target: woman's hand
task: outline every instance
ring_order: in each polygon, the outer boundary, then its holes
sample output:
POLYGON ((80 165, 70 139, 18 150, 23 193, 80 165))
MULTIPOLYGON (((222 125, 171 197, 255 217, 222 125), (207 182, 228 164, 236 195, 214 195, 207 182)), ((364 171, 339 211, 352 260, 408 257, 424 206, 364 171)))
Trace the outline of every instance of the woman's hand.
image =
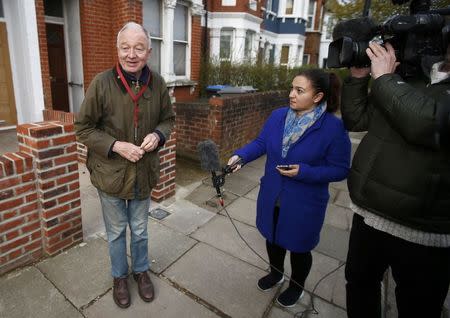
POLYGON ((292 165, 288 165, 288 167, 286 168, 280 168, 278 165, 276 168, 282 176, 293 177, 299 174, 299 165, 295 164, 292 165))
POLYGON ((228 160, 227 166, 232 167, 232 170, 231 170, 233 173, 239 170, 242 166, 242 164, 235 164, 241 160, 240 156, 234 155, 228 160))

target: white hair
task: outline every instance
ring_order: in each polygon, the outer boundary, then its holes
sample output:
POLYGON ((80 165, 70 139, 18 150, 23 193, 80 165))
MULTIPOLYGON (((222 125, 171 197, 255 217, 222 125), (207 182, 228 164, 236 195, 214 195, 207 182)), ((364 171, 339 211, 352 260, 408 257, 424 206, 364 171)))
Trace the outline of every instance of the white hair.
POLYGON ((117 35, 116 46, 119 47, 119 38, 122 32, 126 30, 127 29, 132 29, 142 31, 145 35, 147 39, 148 43, 148 47, 150 50, 151 46, 151 41, 149 32, 141 25, 137 23, 133 22, 127 22, 121 29, 118 33, 117 35))

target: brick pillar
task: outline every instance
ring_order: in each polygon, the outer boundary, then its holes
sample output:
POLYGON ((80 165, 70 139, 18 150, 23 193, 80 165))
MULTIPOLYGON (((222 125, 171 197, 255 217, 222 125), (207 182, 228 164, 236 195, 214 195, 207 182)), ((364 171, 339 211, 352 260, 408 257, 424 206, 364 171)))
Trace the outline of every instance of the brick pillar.
POLYGON ((35 176, 33 169, 32 156, 21 152, 15 153, 6 153, 0 157, 0 275, 19 266, 36 260, 40 258, 42 254, 41 234, 39 216, 39 210, 36 191, 35 176))
POLYGON ((77 149, 73 124, 55 121, 19 125, 17 129, 20 150, 33 156, 35 161, 37 193, 40 204, 40 215, 43 245, 44 252, 49 255, 55 254, 82 241, 82 230, 78 168, 77 157, 77 149))
POLYGON ((176 172, 175 168, 176 158, 176 134, 174 131, 171 135, 169 140, 167 140, 163 148, 159 151, 160 163, 160 178, 158 183, 151 193, 151 197, 154 201, 159 202, 175 194, 175 180, 176 172))

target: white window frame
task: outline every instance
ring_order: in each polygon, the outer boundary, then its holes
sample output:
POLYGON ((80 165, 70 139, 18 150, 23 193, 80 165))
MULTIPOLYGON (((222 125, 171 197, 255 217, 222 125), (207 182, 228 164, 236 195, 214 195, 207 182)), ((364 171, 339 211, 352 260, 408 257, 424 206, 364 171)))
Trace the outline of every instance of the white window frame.
POLYGON ((231 61, 233 56, 233 50, 235 39, 235 29, 231 28, 222 28, 221 30, 220 28, 219 43, 219 59, 221 62, 224 61, 231 61), (221 54, 222 32, 226 33, 230 33, 230 50, 229 57, 222 57, 221 54))
MULTIPOLYGON (((158 73, 162 74, 162 59, 164 47, 163 42, 163 27, 164 9, 164 5, 162 2, 160 5, 159 15, 160 19, 159 18, 160 24, 160 36, 158 37, 151 34, 152 30, 147 30, 150 34, 151 47, 153 48, 155 41, 159 42, 159 62, 158 60, 159 68, 158 73)), ((149 56, 149 60, 154 60, 154 58, 153 53, 149 56)), ((141 1, 144 3, 142 5, 144 6, 145 1, 141 1)))
POLYGON ((236 6, 236 0, 221 0, 221 5, 224 6, 236 6))
POLYGON ((310 58, 311 58, 310 54, 303 54, 302 63, 302 65, 309 65, 310 63, 310 58), (306 63, 303 63, 305 59, 306 56, 306 63))
POLYGON ((289 58, 291 51, 291 46, 287 44, 283 44, 281 47, 280 53, 280 57, 279 64, 282 66, 289 66, 289 58), (288 48, 287 60, 286 62, 282 62, 282 60, 281 60, 283 56, 283 48, 286 47, 288 48))
MULTIPOLYGON (((177 80, 190 79, 191 75, 190 73, 191 71, 191 36, 192 10, 187 4, 178 1, 176 5, 182 5, 186 7, 186 14, 187 12, 186 21, 187 25, 186 26, 187 37, 187 41, 182 41, 173 39, 173 43, 169 49, 173 50, 172 54, 173 52, 174 54, 174 43, 182 43, 186 45, 185 50, 186 50, 185 54, 186 58, 185 65, 185 75, 175 75, 175 79, 177 80)), ((175 73, 175 64, 174 66, 174 75, 175 73)))
POLYGON ((306 30, 310 31, 313 30, 314 30, 314 26, 315 22, 314 19, 316 15, 317 5, 317 1, 315 0, 311 0, 309 1, 308 2, 307 20, 306 23, 306 30), (309 13, 311 1, 313 1, 313 13, 311 14, 309 13), (311 26, 308 27, 309 20, 311 17, 311 26))
POLYGON ((244 53, 244 61, 246 61, 251 62, 252 58, 253 48, 253 43, 255 39, 256 33, 255 31, 251 30, 246 30, 245 36, 244 53), (249 35, 249 38, 246 36, 249 35), (248 43, 247 43, 247 39, 248 39, 248 43), (245 45, 248 44, 248 48, 247 45, 245 45))

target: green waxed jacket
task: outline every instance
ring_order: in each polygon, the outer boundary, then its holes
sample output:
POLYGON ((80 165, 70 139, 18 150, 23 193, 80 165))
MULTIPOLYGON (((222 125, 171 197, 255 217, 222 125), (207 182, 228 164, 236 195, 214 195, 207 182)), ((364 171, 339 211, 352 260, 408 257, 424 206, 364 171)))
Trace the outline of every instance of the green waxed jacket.
POLYGON ((134 105, 115 69, 111 69, 96 75, 89 87, 76 119, 75 124, 77 139, 88 147, 87 167, 90 172, 92 184, 97 188, 113 196, 125 199, 144 199, 149 197, 152 188, 157 184, 159 176, 159 158, 157 150, 145 154, 143 158, 136 163, 131 162, 110 150, 115 141, 124 141, 140 145, 146 135, 157 130, 168 140, 174 124, 175 115, 171 103, 167 87, 163 79, 159 74, 152 72, 149 85, 139 100, 139 107, 137 141, 134 140, 134 105), (137 195, 135 195, 135 188, 137 180, 137 195))
POLYGON ((367 131, 356 152, 348 179, 348 185, 351 199, 357 205, 389 220, 426 232, 450 234, 450 147, 440 141, 445 139, 438 135, 439 107, 447 106, 450 93, 450 80, 427 86, 423 80, 405 82, 400 76, 393 74, 386 74, 373 81, 369 95, 368 92, 369 77, 359 79, 350 77, 344 82, 342 94, 342 118, 347 129, 351 131, 367 131))

